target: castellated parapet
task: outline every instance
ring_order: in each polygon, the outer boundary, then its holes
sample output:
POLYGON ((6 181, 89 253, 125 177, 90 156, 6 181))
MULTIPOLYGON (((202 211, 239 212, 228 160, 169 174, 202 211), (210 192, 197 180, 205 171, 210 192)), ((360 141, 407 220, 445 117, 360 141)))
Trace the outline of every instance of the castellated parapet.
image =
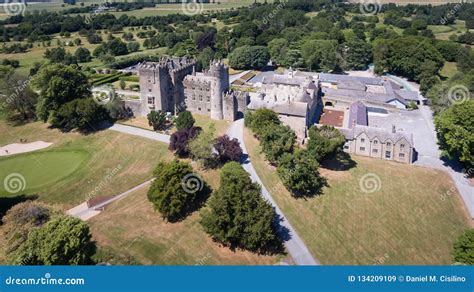
POLYGON ((239 115, 239 109, 243 109, 242 114, 248 102, 248 94, 243 94, 229 91, 229 68, 219 60, 212 61, 208 70, 196 73, 194 60, 183 58, 164 58, 158 62, 149 62, 140 64, 139 69, 141 100, 143 110, 141 114, 146 114, 153 110, 159 110, 167 112, 176 113, 178 107, 185 106, 190 112, 200 114, 207 115, 216 120, 220 120, 224 119, 234 121, 239 115))

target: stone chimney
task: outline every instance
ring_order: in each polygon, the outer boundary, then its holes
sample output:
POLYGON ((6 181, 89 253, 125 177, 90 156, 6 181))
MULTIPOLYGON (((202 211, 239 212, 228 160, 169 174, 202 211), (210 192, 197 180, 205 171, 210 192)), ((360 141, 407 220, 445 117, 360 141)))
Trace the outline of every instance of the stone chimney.
POLYGON ((396 133, 396 126, 394 125, 392 125, 392 133, 396 133))

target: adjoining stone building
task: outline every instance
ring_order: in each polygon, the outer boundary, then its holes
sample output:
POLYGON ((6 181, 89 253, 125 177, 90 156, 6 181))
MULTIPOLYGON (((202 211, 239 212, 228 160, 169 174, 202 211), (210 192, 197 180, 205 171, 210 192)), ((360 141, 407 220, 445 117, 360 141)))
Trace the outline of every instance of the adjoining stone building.
POLYGON ((414 151, 413 144, 413 135, 405 132, 398 132, 393 128, 392 132, 384 129, 366 126, 355 125, 352 129, 340 129, 346 138, 346 143, 344 146, 344 151, 353 154, 386 160, 390 160, 408 164, 412 163, 414 151))
POLYGON ((293 70, 286 74, 275 74, 265 78, 256 85, 257 92, 250 94, 251 100, 248 106, 248 110, 255 110, 261 108, 267 108, 272 110, 278 114, 279 118, 283 124, 287 125, 295 131, 299 143, 303 143, 307 136, 307 132, 308 128, 317 122, 322 111, 322 104, 320 94, 319 86, 312 78, 293 75, 293 70))
POLYGON ((138 65, 138 72, 140 83, 140 105, 130 101, 127 105, 131 107, 135 114, 144 116, 153 110, 167 112, 174 114, 185 108, 193 113, 207 115, 216 120, 226 119, 232 121, 243 115, 249 99, 248 93, 231 91, 229 84, 229 68, 220 61, 214 61, 210 63, 210 69, 203 72, 197 73, 195 69, 195 61, 187 58, 174 58, 164 57, 158 62, 146 62, 138 65))

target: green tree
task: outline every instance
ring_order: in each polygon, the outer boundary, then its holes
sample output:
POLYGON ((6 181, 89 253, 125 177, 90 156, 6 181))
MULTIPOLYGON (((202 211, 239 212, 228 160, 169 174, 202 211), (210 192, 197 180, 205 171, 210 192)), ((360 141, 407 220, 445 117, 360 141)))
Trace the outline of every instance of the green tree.
POLYGON ((237 69, 259 69, 265 67, 268 63, 270 59, 270 54, 267 47, 259 46, 243 46, 234 50, 229 56, 229 64, 232 68, 237 69))
POLYGON ((280 121, 276 113, 269 109, 259 109, 254 112, 248 112, 245 117, 245 122, 246 126, 250 128, 257 136, 260 136, 267 126, 274 125, 279 125, 280 121))
POLYGON ((91 60, 91 56, 90 52, 87 48, 79 47, 75 52, 75 56, 79 63, 83 63, 90 62, 91 60))
POLYGON ((279 125, 272 125, 264 127, 261 133, 260 138, 262 150, 265 154, 268 161, 274 165, 277 165, 280 158, 286 153, 292 153, 295 145, 296 137, 295 133, 287 126, 279 125))
POLYGON ((189 143, 189 150, 192 158, 196 160, 201 162, 204 167, 209 167, 213 166, 216 158, 213 152, 213 148, 215 139, 215 128, 214 124, 211 124, 207 131, 201 131, 196 138, 189 143))
POLYGON ((27 240, 29 232, 34 228, 40 227, 50 219, 52 213, 49 206, 42 203, 30 201, 25 201, 27 202, 19 203, 11 208, 2 219, 3 224, 2 231, 5 244, 5 253, 8 259, 11 263, 15 262, 16 250, 27 240))
POLYGON ((289 44, 287 40, 283 38, 279 38, 281 39, 274 39, 268 43, 269 52, 272 59, 275 63, 280 64, 284 64, 287 54, 289 47, 288 49, 289 44))
POLYGON ((191 112, 187 111, 183 111, 179 113, 177 118, 176 121, 176 126, 177 130, 188 129, 192 128, 194 126, 195 120, 192 115, 191 112))
POLYGON ((87 224, 79 219, 67 216, 57 216, 49 221, 40 228, 35 228, 31 230, 26 241, 20 246, 17 252, 15 264, 44 265, 83 265, 92 263, 91 258, 95 252, 95 246, 87 224))
POLYGON ((182 219, 195 209, 198 205, 197 199, 203 196, 208 191, 204 181, 200 177, 193 173, 193 169, 190 164, 175 160, 168 163, 160 162, 156 167, 154 171, 154 177, 156 178, 152 183, 148 192, 148 200, 153 203, 155 209, 165 218, 169 221, 176 221, 182 219))
POLYGON ((3 79, 3 83, 0 89, 4 94, 0 94, 0 109, 3 108, 3 112, 8 120, 13 121, 26 121, 35 118, 36 107, 38 98, 37 93, 32 90, 29 85, 29 80, 15 73, 9 73, 4 75, 3 79))
POLYGON ((440 147, 444 155, 452 159, 457 159, 468 168, 474 167, 474 99, 467 100, 468 97, 466 92, 465 101, 466 102, 454 104, 451 107, 435 117, 435 124, 440 147))
POLYGON ((294 154, 286 153, 280 160, 277 170, 280 178, 287 189, 296 197, 300 197, 313 196, 319 194, 324 186, 326 185, 326 179, 319 174, 319 164, 310 152, 306 150, 297 150, 294 154))
POLYGON ((126 84, 125 80, 121 79, 120 79, 119 83, 120 89, 124 90, 126 88, 126 84))
POLYGON ((86 76, 82 72, 75 68, 69 66, 58 64, 51 64, 53 65, 43 66, 33 80, 32 83, 35 88, 39 90, 39 95, 37 107, 37 115, 42 121, 47 121, 50 116, 50 114, 58 110, 62 105, 75 99, 85 98, 91 95, 90 89, 90 85, 86 76))
POLYGON ((345 138, 340 131, 331 126, 324 125, 319 128, 313 125, 309 130, 309 135, 308 150, 315 159, 320 162, 333 156, 343 149, 342 148, 345 142, 345 138))
POLYGON ((272 206, 265 200, 260 195, 261 190, 259 185, 252 182, 249 176, 238 162, 229 162, 222 167, 220 175, 220 188, 213 194, 209 200, 209 208, 202 213, 201 223, 207 233, 216 241, 232 248, 237 247, 257 252, 264 253, 275 250, 274 247, 278 245, 278 238, 273 224, 275 216, 272 206))
POLYGON ((356 38, 351 40, 346 43, 347 49, 345 52, 345 57, 344 59, 346 63, 345 68, 349 70, 365 70, 372 61, 372 48, 370 44, 362 40, 356 38))
POLYGON ((56 127, 66 132, 76 129, 85 132, 94 131, 99 123, 105 121, 109 121, 109 115, 106 109, 100 105, 98 105, 91 97, 86 99, 76 99, 63 105, 56 111, 50 115, 49 121, 53 127, 56 127))
POLYGON ((469 229, 464 232, 457 240, 454 244, 453 251, 453 261, 456 263, 460 263, 468 265, 474 265, 474 229, 469 229))
POLYGON ((301 48, 301 53, 304 60, 308 68, 308 69, 315 70, 325 71, 325 72, 334 70, 338 69, 339 65, 338 55, 339 47, 337 41, 331 40, 311 40, 304 42, 301 48))
POLYGON ((147 116, 149 126, 152 126, 155 131, 162 130, 165 126, 167 118, 166 117, 166 113, 161 111, 156 111, 152 110, 147 116))

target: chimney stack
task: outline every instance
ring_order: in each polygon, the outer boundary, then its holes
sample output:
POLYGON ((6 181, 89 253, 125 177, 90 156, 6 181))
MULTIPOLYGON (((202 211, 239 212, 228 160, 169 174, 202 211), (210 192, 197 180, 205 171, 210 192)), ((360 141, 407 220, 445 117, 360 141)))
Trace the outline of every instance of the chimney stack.
POLYGON ((392 133, 396 133, 396 129, 395 125, 392 125, 392 133))

